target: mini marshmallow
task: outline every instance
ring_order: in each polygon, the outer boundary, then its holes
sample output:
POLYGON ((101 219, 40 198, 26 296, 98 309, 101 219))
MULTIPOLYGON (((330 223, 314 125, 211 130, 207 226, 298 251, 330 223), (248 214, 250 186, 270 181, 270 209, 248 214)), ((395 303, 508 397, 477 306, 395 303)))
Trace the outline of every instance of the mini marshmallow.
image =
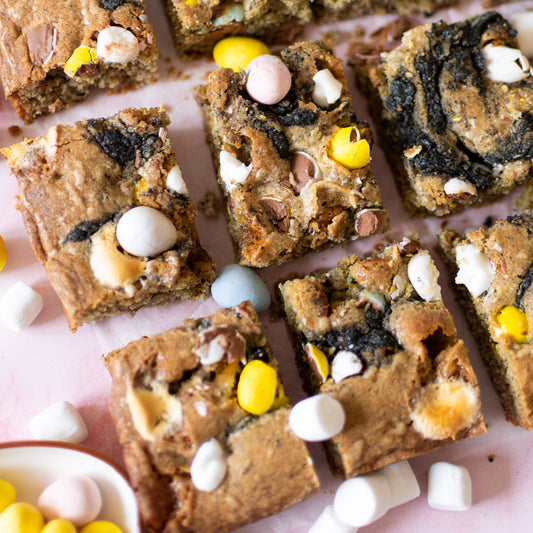
POLYGON ((391 506, 392 502, 392 492, 388 481, 385 475, 378 471, 352 478, 347 480, 341 484, 337 490, 334 500, 334 509, 336 514, 340 520, 350 525, 359 527, 367 525, 383 516, 391 506))
POLYGON ((43 300, 40 294, 33 289, 22 282, 18 280, 5 294, 0 300, 0 317, 12 331, 17 332, 30 325, 43 308, 43 300))
POLYGON ((190 469, 190 473, 192 482, 197 489, 202 491, 209 492, 213 491, 220 485, 226 474, 227 466, 224 451, 216 439, 212 438, 201 445, 194 456, 190 469))
POLYGON ((246 88, 251 98, 260 103, 268 105, 272 105, 281 101, 287 94, 291 88, 292 78, 290 71, 284 62, 276 56, 265 54, 255 58, 250 62, 246 68, 247 77, 246 88))
POLYGON ((533 11, 518 12, 508 18, 512 26, 517 30, 517 34, 516 38, 521 51, 528 57, 533 57, 533 11))
POLYGON ((231 192, 236 186, 245 182, 252 169, 252 165, 246 165, 237 159, 232 153, 222 150, 219 155, 219 170, 220 178, 223 182, 227 190, 231 192))
POLYGON ((31 419, 29 424, 31 433, 35 439, 42 440, 52 440, 66 442, 76 444, 85 440, 88 436, 87 426, 81 416, 73 405, 66 401, 60 401, 51 405, 39 413, 31 419))
POLYGON ((480 251, 477 247, 472 244, 464 244, 456 248, 456 260, 459 268, 455 280, 456 283, 465 285, 471 294, 476 297, 488 290, 495 276, 495 271, 490 260, 486 254, 480 251))
POLYGON ((342 93, 342 83, 334 77, 330 70, 324 69, 319 71, 314 75, 313 80, 315 84, 312 95, 313 101, 319 106, 325 108, 338 101, 342 93))
POLYGON ((136 59, 140 52, 138 40, 133 33, 123 27, 115 26, 111 26, 100 31, 97 38, 97 46, 96 51, 97 57, 105 62, 116 63, 127 63, 136 59))
POLYGON ((177 231, 172 221, 164 214, 160 211, 151 207, 145 206, 137 206, 124 213, 117 223, 116 232, 117 240, 124 250, 132 255, 139 257, 150 257, 158 255, 168 250, 173 247, 177 240, 177 231))
POLYGON ((331 365, 331 375, 336 384, 337 383, 348 377, 360 374, 364 368, 361 360, 354 352, 343 350, 337 353, 334 358, 331 365))
POLYGON ((357 527, 352 526, 341 521, 336 514, 332 505, 327 505, 322 513, 308 531, 308 533, 357 533, 357 527))
POLYGON ((292 407, 289 417, 289 425, 294 433, 301 439, 310 442, 316 442, 328 440, 341 432, 345 425, 346 417, 344 409, 341 403, 337 400, 325 394, 317 394, 299 402, 292 407))
POLYGON ((398 506, 417 498, 420 494, 420 490, 418 482, 408 461, 404 460, 385 466, 378 471, 386 477, 391 490, 391 508, 398 506))
POLYGON ((507 83, 511 83, 523 80, 530 76, 530 67, 529 62, 519 49, 502 46, 497 46, 490 44, 483 47, 482 52, 487 70, 487 77, 492 80, 507 83))
POLYGON ((425 250, 421 250, 414 256, 410 260, 408 264, 408 277, 411 283, 418 294, 422 298, 426 301, 433 301, 441 299, 441 290, 437 280, 438 280, 439 273, 429 253, 425 250))
POLYGON ((429 470, 428 481, 428 504, 435 509, 451 511, 461 511, 468 510, 471 506, 472 494, 471 479, 469 473, 464 467, 444 462, 437 462, 432 465, 429 470))
POLYGON ((472 183, 462 180, 458 178, 452 178, 444 183, 444 191, 446 195, 463 195, 461 194, 475 195, 477 191, 475 187, 472 183))
POLYGON ((178 194, 186 196, 188 195, 188 191, 185 183, 183 179, 181 170, 179 166, 175 164, 170 170, 167 175, 166 182, 166 187, 178 194))

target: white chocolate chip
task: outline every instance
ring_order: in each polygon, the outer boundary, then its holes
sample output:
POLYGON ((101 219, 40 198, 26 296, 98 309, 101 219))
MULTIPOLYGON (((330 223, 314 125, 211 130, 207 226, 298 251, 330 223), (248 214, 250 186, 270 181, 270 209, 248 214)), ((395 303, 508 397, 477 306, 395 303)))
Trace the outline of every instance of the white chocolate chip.
POLYGON ((197 489, 206 492, 210 492, 216 489, 224 479, 226 473, 227 467, 224 451, 216 439, 213 438, 208 441, 203 443, 197 451, 190 467, 190 473, 192 482, 197 489))
POLYGON ((430 467, 428 477, 428 502, 429 506, 435 509, 450 511, 462 511, 467 510, 471 507, 472 493, 471 479, 469 473, 464 467, 444 462, 437 462, 430 467))
POLYGON ((331 369, 331 375, 336 384, 348 377, 360 374, 364 368, 360 358, 355 353, 345 350, 337 352, 332 362, 331 369))
POLYGON ((459 269, 455 279, 456 283, 465 285, 471 294, 475 297, 480 295, 489 288, 495 276, 495 270, 490 260, 487 255, 479 250, 472 244, 464 244, 456 248, 456 259, 459 269))
POLYGON ((166 182, 166 186, 171 190, 180 195, 188 196, 188 191, 185 183, 183 179, 180 167, 178 165, 174 165, 170 170, 167 175, 166 182))
POLYGON ((117 240, 124 250, 133 255, 139 257, 150 257, 158 255, 168 250, 173 247, 177 240, 177 231, 172 221, 164 214, 156 209, 146 206, 138 206, 131 209, 124 214, 117 223, 116 232, 117 240))
POLYGON ((41 295, 36 291, 21 281, 17 281, 0 299, 0 317, 12 331, 18 332, 31 324, 43 308, 43 300, 41 295))
POLYGON ((464 194, 475 195, 477 192, 475 186, 471 183, 457 178, 453 178, 444 183, 444 192, 448 195, 460 195, 464 194))
POLYGON ((138 56, 140 51, 138 41, 134 34, 124 28, 116 26, 112 26, 104 29, 98 34, 97 43, 97 57, 107 63, 127 63, 135 60, 138 56))
POLYGON ((518 12, 508 18, 512 26, 517 30, 517 34, 516 38, 521 51, 528 57, 533 57, 533 11, 518 12))
POLYGON ((226 345, 226 337, 223 335, 219 335, 208 343, 202 345, 194 352, 199 356, 201 365, 210 365, 218 363, 223 357, 226 351, 225 347, 226 345))
POLYGON ((220 177, 229 193, 239 184, 243 184, 246 180, 252 169, 252 165, 246 165, 237 159, 232 153, 222 150, 219 156, 220 167, 219 169, 220 177))
POLYGON ((511 83, 523 80, 530 76, 530 67, 529 62, 519 49, 488 44, 482 50, 487 70, 487 77, 492 80, 507 83, 511 83))
POLYGON ((333 437, 342 431, 346 420, 344 408, 340 402, 332 397, 325 394, 317 394, 299 402, 292 408, 289 417, 289 425, 294 433, 301 439, 310 442, 317 442, 327 440, 333 437))
POLYGON ((313 78, 315 84, 313 89, 312 98, 315 103, 319 106, 325 108, 334 103, 337 102, 341 95, 343 86, 341 82, 335 78, 329 69, 323 69, 316 73, 313 78))
POLYGON ((408 277, 413 287, 420 297, 426 301, 433 301, 441 299, 441 290, 438 281, 439 273, 429 253, 425 250, 421 250, 414 256, 410 260, 408 266, 408 277))

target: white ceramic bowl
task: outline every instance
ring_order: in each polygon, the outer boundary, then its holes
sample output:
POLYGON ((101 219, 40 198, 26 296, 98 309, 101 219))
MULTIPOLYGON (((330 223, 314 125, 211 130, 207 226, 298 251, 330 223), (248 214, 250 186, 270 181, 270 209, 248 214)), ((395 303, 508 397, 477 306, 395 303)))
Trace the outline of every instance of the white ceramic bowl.
POLYGON ((123 533, 141 533, 142 529, 137 505, 133 491, 125 475, 119 467, 102 455, 81 446, 49 441, 18 441, 16 442, 0 443, 0 478, 13 484, 17 492, 17 501, 25 501, 35 505, 41 492, 50 484, 61 477, 75 474, 90 477, 98 486, 102 494, 103 506, 98 519, 112 522, 122 529, 123 533))

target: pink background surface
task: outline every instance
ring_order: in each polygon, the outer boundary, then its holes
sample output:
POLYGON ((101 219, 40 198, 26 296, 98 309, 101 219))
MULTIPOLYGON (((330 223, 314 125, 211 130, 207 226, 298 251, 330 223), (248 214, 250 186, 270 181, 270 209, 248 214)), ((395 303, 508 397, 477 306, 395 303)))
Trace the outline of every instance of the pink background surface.
MULTIPOLYGON (((206 316, 219 307, 211 298, 203 302, 177 302, 165 307, 141 310, 135 317, 121 316, 92 325, 82 326, 75 335, 69 331, 58 299, 48 281, 44 270, 34 257, 16 206, 17 184, 2 158, 0 162, 0 234, 5 240, 8 253, 7 265, 0 274, 0 296, 19 279, 37 290, 44 297, 44 309, 31 326, 16 334, 0 322, 0 442, 30 439, 29 422, 31 417, 55 401, 68 400, 78 408, 89 428, 89 437, 83 444, 121 463, 118 440, 109 415, 107 403, 111 380, 100 359, 102 355, 135 339, 180 325, 184 318, 206 316)), ((506 422, 462 313, 448 288, 448 275, 439 259, 432 252, 440 271, 444 299, 455 318, 459 335, 466 343, 480 383, 484 416, 489 427, 486 434, 413 459, 411 463, 420 483, 421 495, 417 500, 392 510, 381 519, 362 530, 374 533, 426 531, 528 531, 533 527, 533 507, 530 502, 533 483, 533 435, 506 422), (444 460, 468 467, 473 482, 473 506, 469 511, 452 513, 431 509, 427 503, 427 470, 432 463, 444 460)), ((96 91, 86 101, 69 110, 40 119, 30 126, 23 125, 8 102, 0 98, 0 146, 6 146, 27 137, 43 135, 55 124, 112 114, 126 107, 147 107, 165 105, 171 118, 170 135, 191 195, 197 203, 208 190, 217 191, 216 183, 198 109, 192 97, 190 87, 206 81, 206 74, 216 67, 212 61, 181 62, 176 56, 160 2, 152 0, 146 9, 156 32, 160 54, 160 82, 127 95, 109 96, 96 91), (22 135, 12 136, 6 128, 18 124, 22 129, 22 135)), ((240 533, 279 532, 305 533, 332 497, 341 480, 330 475, 320 444, 310 447, 322 484, 322 493, 279 514, 243 528, 240 533)), ((374 145, 371 166, 381 187, 385 204, 390 214, 393 229, 387 238, 398 240, 405 235, 417 233, 426 247, 432 249, 442 221, 432 218, 414 221, 405 214, 379 146, 374 145)), ((344 255, 367 252, 384 239, 380 237, 342 246, 260 272, 272 292, 276 281, 291 272, 308 272, 316 268, 330 268, 344 255)), ((280 365, 289 394, 294 402, 304 397, 293 360, 292 351, 283 322, 272 321, 268 311, 260 315, 263 325, 280 365)), ((233 262, 232 245, 222 217, 209 218, 200 213, 197 220, 201 241, 220 267, 233 262)), ((486 217, 502 218, 512 213, 515 195, 488 206, 449 218, 446 225, 462 230, 482 224, 486 217)), ((339 30, 346 35, 335 47, 335 53, 344 59, 348 38, 358 24, 367 29, 376 28, 392 17, 366 17, 357 20, 306 29, 305 39, 319 38, 325 30, 339 30)), ((459 9, 441 11, 430 20, 442 18, 451 22, 480 13, 482 9, 478 2, 466 2, 459 9)), ((358 119, 367 119, 365 103, 355 89, 351 72, 346 69, 358 119)), ((533 7, 533 0, 503 6, 500 11, 505 15, 533 7)))

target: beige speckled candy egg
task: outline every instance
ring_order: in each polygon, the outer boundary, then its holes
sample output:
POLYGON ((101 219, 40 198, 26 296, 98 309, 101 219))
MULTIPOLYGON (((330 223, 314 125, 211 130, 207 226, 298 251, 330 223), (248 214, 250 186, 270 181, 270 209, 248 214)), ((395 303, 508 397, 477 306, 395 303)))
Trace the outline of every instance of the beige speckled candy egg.
POLYGON ((175 227, 171 220, 162 212, 147 206, 139 206, 133 208, 125 213, 118 222, 116 230, 116 235, 119 243, 125 251, 135 256, 142 257, 151 257, 162 253, 173 247, 177 239, 177 232, 175 227))

